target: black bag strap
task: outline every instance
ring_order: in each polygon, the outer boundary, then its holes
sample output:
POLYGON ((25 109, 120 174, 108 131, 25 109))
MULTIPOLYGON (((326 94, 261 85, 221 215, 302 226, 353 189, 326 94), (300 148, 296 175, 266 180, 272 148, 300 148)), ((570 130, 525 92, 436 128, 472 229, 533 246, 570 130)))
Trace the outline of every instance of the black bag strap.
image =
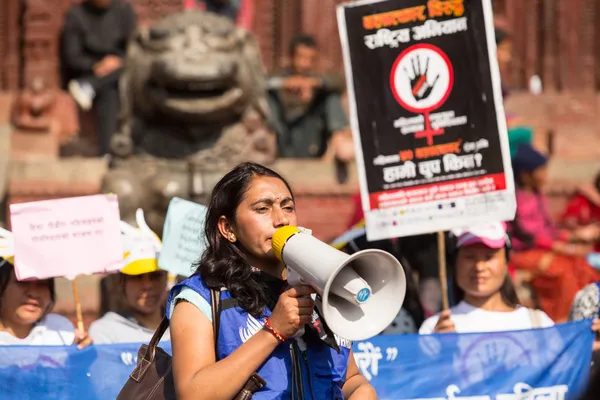
POLYGON ((163 336, 169 326, 169 321, 165 315, 159 325, 159 326, 154 333, 147 347, 146 352, 143 358, 149 362, 152 363, 155 357, 156 349, 160 340, 163 336))
POLYGON ((215 360, 217 361, 219 360, 218 353, 218 341, 220 329, 220 324, 221 302, 221 292, 210 288, 211 298, 211 307, 213 323, 213 334, 214 340, 215 360))
MULTIPOLYGON (((220 291, 216 291, 210 288, 211 298, 211 307, 213 319, 213 332, 214 338, 215 356, 218 362, 218 355, 217 351, 218 347, 218 340, 220 328, 221 299, 220 291)), ((169 326, 169 321, 165 315, 153 335, 149 343, 143 358, 149 362, 153 362, 155 357, 156 349, 161 339, 164 335, 169 326)))

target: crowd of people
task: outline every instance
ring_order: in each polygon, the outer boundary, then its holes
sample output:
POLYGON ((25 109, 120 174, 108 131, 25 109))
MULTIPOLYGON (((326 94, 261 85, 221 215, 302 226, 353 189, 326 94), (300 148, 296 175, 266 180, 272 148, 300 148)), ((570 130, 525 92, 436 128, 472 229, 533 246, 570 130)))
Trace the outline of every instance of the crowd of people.
MULTIPOLYGON (((99 146, 99 155, 104 156, 111 154, 110 139, 118 131, 120 107, 119 80, 124 70, 128 43, 137 28, 136 15, 131 3, 123 0, 86 0, 71 7, 67 13, 62 34, 61 59, 64 81, 72 97, 84 111, 93 110, 99 146)), ((348 121, 340 99, 345 89, 344 78, 334 74, 327 76, 317 73, 319 50, 316 40, 312 36, 301 34, 291 40, 289 50, 289 66, 280 72, 274 72, 268 81, 268 102, 270 110, 269 126, 278 138, 278 153, 280 157, 337 159, 348 163, 354 156, 348 121)), ((251 10, 250 1, 194 0, 186 3, 186 9, 201 9, 218 14, 233 21, 239 26, 248 28, 251 10)))
MULTIPOLYGON (((517 213, 514 220, 483 227, 476 227, 471 231, 460 233, 450 231, 447 235, 447 262, 453 273, 449 280, 451 301, 457 305, 434 317, 442 308, 441 295, 432 302, 423 295, 422 280, 437 279, 437 246, 414 246, 416 238, 401 238, 368 243, 365 237, 359 237, 346 244, 346 250, 352 252, 367 248, 379 248, 392 252, 402 261, 411 276, 404 311, 386 333, 478 332, 496 326, 503 330, 528 329, 535 327, 545 327, 557 323, 597 316, 600 310, 597 284, 600 280, 600 274, 594 261, 600 237, 600 226, 593 215, 598 208, 599 188, 585 186, 573 198, 557 221, 551 218, 543 189, 547 178, 548 158, 526 141, 518 144, 512 160, 516 186, 517 213), (543 312, 525 313, 515 285, 530 285, 532 294, 527 303, 543 312), (469 284, 477 284, 483 291, 492 290, 481 299, 475 300, 470 293, 469 284), (493 312, 488 316, 498 322, 492 323, 481 310, 493 312), (511 310, 516 313, 502 313, 511 310)), ((360 200, 357 196, 356 211, 350 226, 364 224, 360 200)))
MULTIPOLYGON (((1 250, 0 283, 0 345, 77 345, 81 349, 93 343, 148 343, 165 316, 171 325, 161 340, 172 343, 176 392, 185 399, 208 389, 218 398, 229 398, 235 395, 255 372, 271 383, 267 389, 276 394, 291 390, 287 382, 276 378, 291 365, 301 373, 291 375, 292 387, 305 387, 306 378, 314 390, 328 394, 326 398, 376 398, 373 389, 360 373, 352 355, 351 344, 333 336, 315 305, 311 286, 289 287, 286 282, 286 268, 272 252, 272 236, 279 227, 297 224, 294 194, 288 183, 277 173, 259 164, 243 163, 226 174, 216 185, 209 200, 204 231, 208 247, 198 258, 196 272, 168 289, 169 274, 157 266, 162 242, 146 225, 141 209, 136 214, 137 228, 122 221, 123 267, 119 273, 120 291, 125 304, 123 309, 108 312, 90 326, 88 332, 79 331, 66 317, 52 313, 55 293, 54 279, 17 281, 13 256, 8 245, 1 250), (214 315, 211 300, 212 293, 217 293, 227 305, 220 308, 218 344, 213 336, 214 315), (300 340, 290 341, 290 346, 278 346, 294 337, 301 327, 306 328, 300 340)), ((405 264, 408 281, 406 301, 396 321, 382 333, 459 333, 511 331, 550 327, 561 320, 551 316, 558 308, 549 297, 541 310, 524 306, 517 295, 510 271, 514 256, 538 248, 532 240, 528 246, 518 247, 520 233, 513 233, 519 222, 519 212, 515 221, 495 223, 448 232, 447 262, 450 267, 451 307, 426 318, 409 264, 405 264)), ((557 300, 566 304, 572 320, 593 319, 592 330, 599 333, 600 282, 591 274, 569 288, 577 291, 570 297, 557 300)), ((538 277, 545 282, 553 282, 555 289, 572 284, 559 274, 549 278, 542 270, 538 277)), ((350 252, 369 246, 353 240, 345 249, 350 252)), ((519 151, 531 156, 532 146, 524 145, 519 151)), ((580 236, 563 234, 562 240, 580 240, 580 236)), ((592 351, 600 350, 600 340, 595 340, 592 351)), ((552 247, 539 247, 543 252, 552 254, 552 247)), ((565 276, 574 275, 572 270, 560 269, 565 276)), ((572 262, 584 257, 570 254, 572 262)), ((592 271, 594 267, 581 263, 592 271)))
MULTIPOLYGON (((375 399, 377 394, 358 370, 350 346, 316 331, 311 286, 288 288, 284 265, 271 252, 271 237, 278 227, 297 224, 293 190, 281 175, 259 164, 243 163, 225 175, 215 187, 209 201, 205 230, 208 249, 198 256, 197 272, 170 288, 170 275, 159 267, 160 238, 144 229, 143 214, 138 212, 138 228, 123 226, 124 266, 119 273, 119 288, 125 307, 105 313, 84 332, 77 329, 67 318, 51 312, 56 297, 54 279, 20 282, 15 275, 14 254, 0 252, 0 345, 79 345, 122 343, 147 343, 166 315, 171 326, 161 340, 172 342, 176 392, 182 398, 191 398, 207 390, 219 398, 232 398, 256 371, 269 383, 268 391, 279 393, 300 388, 326 394, 324 398, 375 399), (235 303, 221 310, 220 337, 214 338, 211 290, 235 303), (279 347, 307 325, 300 346, 279 347), (291 383, 273 378, 292 368, 291 383), (138 247, 143 235, 153 241, 153 246, 138 247), (265 316, 265 325, 250 323, 265 316)), ((350 241, 343 250, 350 253, 367 248, 379 247, 397 256, 407 271, 407 293, 402 311, 382 334, 512 331, 548 327, 571 320, 593 319, 592 330, 600 333, 600 194, 600 180, 578 192, 556 222, 551 218, 544 193, 549 158, 517 134, 511 137, 511 155, 516 187, 517 212, 515 220, 452 231, 446 235, 451 308, 441 309, 435 238, 430 235, 372 242, 361 236, 350 241), (532 288, 532 303, 524 305, 517 286, 525 281, 532 288)), ((68 89, 83 110, 94 109, 101 155, 109 154, 110 137, 118 130, 119 97, 118 82, 124 66, 127 43, 136 28, 136 16, 129 2, 118 0, 86 0, 68 10, 63 34, 62 59, 68 78, 68 89)), ((307 158, 326 157, 333 145, 336 159, 350 160, 348 121, 340 100, 345 89, 343 78, 316 74, 318 47, 313 37, 301 34, 289 44, 290 67, 268 79, 270 126, 277 133, 280 157, 307 158)), ((206 1, 199 5, 244 25, 249 9, 243 7, 243 2, 206 1)), ((356 210, 349 227, 362 223, 360 196, 355 197, 356 210)), ((510 41, 505 31, 497 31, 499 55, 510 41)), ((595 341, 592 351, 600 350, 600 339, 595 341)), ((320 315, 317 322, 328 330, 320 315)))

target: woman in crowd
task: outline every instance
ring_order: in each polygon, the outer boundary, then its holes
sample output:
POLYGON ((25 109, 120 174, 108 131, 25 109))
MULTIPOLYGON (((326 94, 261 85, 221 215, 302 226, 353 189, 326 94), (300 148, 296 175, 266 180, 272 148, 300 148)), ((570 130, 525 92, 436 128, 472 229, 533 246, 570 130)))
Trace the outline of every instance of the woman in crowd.
MULTIPOLYGON (((600 172, 595 178, 593 183, 588 184, 578 187, 576 192, 567 205, 564 212, 561 217, 561 223, 567 229, 574 230, 592 225, 600 224, 600 172)), ((594 243, 594 252, 600 252, 600 242, 594 243)))
POLYGON ((564 299, 573 299, 578 290, 600 278, 600 274, 587 263, 585 256, 589 250, 578 243, 596 241, 600 235, 599 229, 593 225, 570 232, 559 230, 549 216, 546 198, 542 191, 546 181, 548 159, 529 144, 521 143, 512 161, 516 184, 517 212, 515 219, 510 225, 513 238, 514 251, 511 257, 511 262, 517 270, 527 271, 532 274, 531 284, 541 308, 556 322, 563 322, 567 320, 571 302, 564 299))
MULTIPOLYGON (((154 332, 161 322, 164 312, 164 304, 166 299, 168 272, 163 270, 159 269, 157 259, 162 246, 159 238, 148 226, 145 222, 142 209, 137 209, 136 216, 138 230, 125 222, 120 223, 124 248, 124 267, 119 274, 119 285, 125 304, 125 309, 118 312, 107 312, 103 317, 91 324, 89 331, 90 335, 96 344, 139 342, 149 342, 154 332)), ((169 330, 163 335, 162 340, 169 340, 169 330)))
POLYGON ((254 163, 242 163, 224 176, 216 185, 209 201, 205 229, 208 246, 202 257, 196 274, 173 288, 167 306, 167 314, 170 319, 175 387, 179 399, 206 398, 233 398, 255 371, 266 381, 266 385, 253 395, 254 399, 271 398, 376 399, 375 391, 360 373, 352 355, 351 344, 339 338, 331 342, 318 333, 329 332, 322 318, 311 326, 314 302, 309 296, 315 292, 308 286, 287 287, 286 268, 273 253, 271 239, 277 228, 297 223, 294 197, 288 183, 274 171, 254 163), (217 354, 214 347, 210 290, 221 291, 223 302, 235 302, 235 306, 221 309, 217 354), (293 337, 302 326, 305 332, 300 341, 293 337))
POLYGON ((452 332, 464 333, 473 332, 490 332, 520 330, 553 326, 553 322, 544 312, 521 307, 513 285, 508 273, 508 263, 510 243, 502 223, 495 223, 488 226, 476 227, 462 231, 455 231, 450 235, 454 244, 450 248, 449 264, 454 266, 452 298, 459 303, 450 309, 426 320, 418 332, 424 334, 452 332))
POLYGON ((77 344, 80 350, 92 344, 92 339, 84 332, 77 331, 68 319, 60 315, 51 313, 55 300, 55 284, 53 279, 18 281, 15 273, 14 262, 14 251, 12 234, 0 227, 0 345, 68 345, 77 344))
MULTIPOLYGON (((577 321, 587 319, 593 319, 592 327, 592 331, 598 335, 600 331, 600 282, 595 282, 588 285, 578 292, 573 302, 569 317, 569 321, 577 321)), ((592 349, 593 353, 592 358, 592 370, 595 374, 600 364, 600 337, 596 336, 592 349)))

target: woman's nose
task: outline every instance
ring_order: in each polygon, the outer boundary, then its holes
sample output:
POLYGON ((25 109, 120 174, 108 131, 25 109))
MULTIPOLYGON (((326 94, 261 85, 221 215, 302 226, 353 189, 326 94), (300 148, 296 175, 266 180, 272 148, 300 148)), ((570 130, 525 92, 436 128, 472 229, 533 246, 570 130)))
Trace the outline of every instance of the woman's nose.
POLYGON ((146 288, 152 285, 152 280, 149 274, 143 274, 140 278, 140 283, 143 288, 146 288))
POLYGON ((285 212, 282 210, 280 210, 274 214, 274 218, 273 223, 276 228, 283 226, 289 225, 289 219, 285 212))
POLYGON ((487 261, 485 260, 478 260, 475 265, 476 269, 476 270, 481 271, 485 270, 487 267, 487 261))
POLYGON ((44 289, 43 285, 36 281, 27 282, 27 283, 25 287, 25 293, 28 297, 35 298, 39 297, 39 293, 44 289))

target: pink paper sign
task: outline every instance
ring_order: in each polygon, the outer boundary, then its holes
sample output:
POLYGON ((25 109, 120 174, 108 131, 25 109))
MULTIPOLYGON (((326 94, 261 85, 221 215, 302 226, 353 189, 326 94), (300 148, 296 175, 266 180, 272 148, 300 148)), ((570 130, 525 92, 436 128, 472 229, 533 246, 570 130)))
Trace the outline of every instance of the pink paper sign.
POLYGON ((111 272, 122 269, 123 255, 120 228, 120 216, 117 195, 95 195, 15 204, 10 205, 11 224, 14 237, 15 263, 17 280, 42 279, 57 277, 66 277, 72 279, 78 275, 111 272))

